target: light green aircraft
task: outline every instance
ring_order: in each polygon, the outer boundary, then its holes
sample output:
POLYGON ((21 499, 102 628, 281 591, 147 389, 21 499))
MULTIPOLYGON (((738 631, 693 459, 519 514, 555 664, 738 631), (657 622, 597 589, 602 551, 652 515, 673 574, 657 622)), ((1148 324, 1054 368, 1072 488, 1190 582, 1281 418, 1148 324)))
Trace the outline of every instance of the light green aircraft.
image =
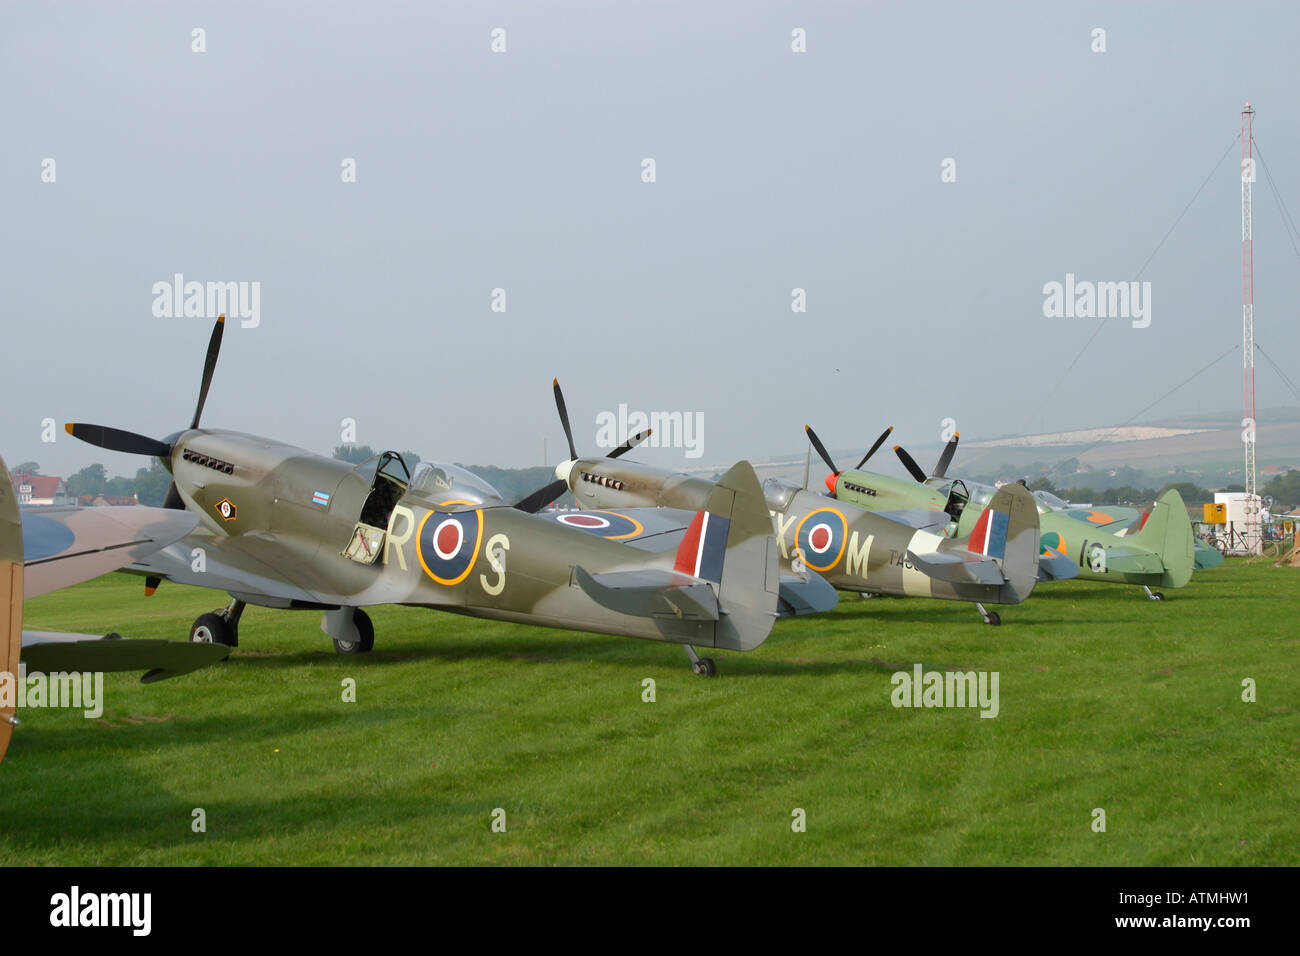
MULTIPOLYGON (((1077 565, 1081 579, 1140 585, 1151 600, 1162 600, 1164 596, 1152 587, 1181 588, 1189 582, 1194 566, 1193 537, 1190 519, 1178 491, 1171 489, 1159 497, 1140 530, 1118 536, 1089 521, 1082 521, 1037 499, 1043 554, 1066 555, 1077 565)), ((833 498, 871 509, 922 508, 947 514, 946 533, 960 537, 969 534, 981 510, 999 489, 976 482, 948 478, 945 474, 955 453, 960 436, 954 435, 942 452, 932 474, 927 476, 905 450, 896 445, 893 449, 916 482, 909 482, 861 469, 870 453, 854 469, 839 470, 812 428, 806 427, 808 438, 830 470, 825 482, 833 498)), ((890 433, 888 429, 875 447, 890 433)))
MULTIPOLYGON (((159 458, 174 476, 165 501, 199 516, 199 527, 174 544, 125 568, 146 576, 146 594, 165 580, 227 592, 230 603, 194 621, 190 640, 235 647, 245 606, 316 611, 340 654, 372 650, 375 630, 363 607, 399 603, 512 622, 643 638, 683 645, 696 673, 712 677, 717 666, 696 653, 696 646, 748 652, 764 643, 777 617, 825 610, 837 603, 835 591, 816 574, 780 574, 773 531, 759 482, 750 464, 739 461, 692 509, 616 515, 535 514, 549 500, 547 488, 512 505, 479 477, 455 465, 408 461, 390 451, 357 466, 258 436, 201 427, 199 422, 219 352, 224 322, 219 318, 210 340, 191 427, 161 440, 113 428, 77 423, 65 425, 70 434, 100 447, 159 458)), ((643 438, 641 434, 610 453, 617 458, 643 438)))

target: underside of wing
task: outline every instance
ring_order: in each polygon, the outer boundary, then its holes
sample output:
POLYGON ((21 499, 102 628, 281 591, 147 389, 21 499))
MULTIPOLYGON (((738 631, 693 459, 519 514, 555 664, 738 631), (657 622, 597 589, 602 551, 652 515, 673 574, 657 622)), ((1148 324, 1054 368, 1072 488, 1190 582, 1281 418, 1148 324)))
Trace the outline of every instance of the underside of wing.
POLYGON ((253 605, 274 607, 337 605, 341 596, 326 593, 314 582, 308 587, 308 572, 313 569, 312 556, 305 555, 271 535, 249 534, 236 537, 222 537, 199 531, 130 565, 124 570, 158 577, 176 583, 222 590, 253 605))

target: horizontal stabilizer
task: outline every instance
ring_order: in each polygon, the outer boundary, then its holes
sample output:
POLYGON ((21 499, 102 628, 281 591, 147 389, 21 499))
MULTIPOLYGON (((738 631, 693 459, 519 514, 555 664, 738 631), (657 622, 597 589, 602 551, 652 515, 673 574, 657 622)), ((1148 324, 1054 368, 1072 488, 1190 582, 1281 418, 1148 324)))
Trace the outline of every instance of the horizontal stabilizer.
POLYGON ((619 613, 642 617, 665 617, 683 620, 717 621, 720 615, 717 595, 707 582, 676 572, 657 569, 645 569, 592 575, 580 566, 573 568, 575 582, 586 594, 603 607, 619 613))
POLYGON ((798 616, 826 611, 836 606, 838 602, 838 594, 833 586, 818 574, 809 574, 807 578, 791 575, 782 575, 779 584, 779 596, 778 613, 780 617, 798 616))
POLYGON ((996 561, 986 558, 965 557, 952 551, 934 552, 922 555, 909 550, 905 553, 908 562, 932 577, 953 583, 969 583, 999 586, 1006 582, 996 561))
POLYGON ((1073 560, 1059 552, 1054 551, 1049 554, 1040 555, 1038 561, 1038 582, 1067 580, 1077 577, 1079 573, 1079 567, 1073 560))

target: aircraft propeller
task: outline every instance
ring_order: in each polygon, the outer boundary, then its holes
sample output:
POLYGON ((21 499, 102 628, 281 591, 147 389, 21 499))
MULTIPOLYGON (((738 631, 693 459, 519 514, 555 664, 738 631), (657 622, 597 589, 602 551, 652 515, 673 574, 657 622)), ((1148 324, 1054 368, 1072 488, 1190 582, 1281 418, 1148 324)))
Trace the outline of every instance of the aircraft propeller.
MULTIPOLYGON (((179 433, 161 441, 120 429, 85 423, 66 423, 65 430, 74 437, 100 447, 129 454, 138 454, 169 460, 174 449, 179 433)), ((225 317, 221 314, 218 318, 211 334, 205 359, 198 398, 190 426, 190 430, 198 428, 219 354, 224 328, 225 317)), ((163 507, 181 511, 185 507, 173 479, 169 485, 163 507)))
MULTIPOLYGON (((566 479, 557 479, 525 497, 514 505, 516 509, 531 513, 535 513, 569 489, 566 479)), ((566 405, 558 379, 553 379, 553 388, 556 404, 568 445, 570 456, 569 461, 576 461, 578 457, 566 405)), ((607 458, 616 459, 638 445, 652 434, 652 429, 646 429, 629 438, 606 455, 607 458)))
MULTIPOLYGON (((161 441, 120 429, 85 423, 66 423, 65 430, 72 436, 96 446, 123 453, 145 455, 169 462, 181 433, 176 433, 161 441)), ((189 430, 198 428, 218 358, 224 330, 225 315, 219 315, 211 334, 204 363, 198 398, 189 430)), ((163 508, 175 510, 186 510, 173 477, 164 497, 163 508)), ((150 596, 161 582, 160 578, 148 575, 145 582, 145 594, 150 596)))
MULTIPOLYGON (((842 472, 837 467, 823 444, 810 426, 805 424, 806 433, 813 447, 832 472, 827 476, 826 483, 829 490, 830 497, 835 497, 835 488, 836 480, 842 472)), ((859 469, 873 456, 893 430, 893 426, 889 426, 878 438, 854 468, 859 469)))
MULTIPOLYGON (((954 433, 942 452, 930 477, 943 478, 954 456, 959 440, 959 433, 954 433)), ((924 484, 927 480, 927 476, 912 457, 900 446, 894 446, 895 452, 906 469, 917 482, 924 484)))

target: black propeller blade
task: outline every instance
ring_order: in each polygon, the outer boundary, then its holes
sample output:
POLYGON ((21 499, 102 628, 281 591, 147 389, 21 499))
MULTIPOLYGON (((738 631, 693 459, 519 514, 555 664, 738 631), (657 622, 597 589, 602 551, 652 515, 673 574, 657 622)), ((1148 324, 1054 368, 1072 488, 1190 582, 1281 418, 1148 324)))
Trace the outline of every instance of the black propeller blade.
POLYGON ((172 446, 164 442, 131 432, 104 426, 81 423, 67 423, 64 428, 70 435, 91 444, 111 450, 131 454, 138 454, 163 458, 170 457, 172 446))
POLYGON ((923 483, 926 481, 927 477, 914 460, 901 446, 895 445, 894 450, 904 466, 916 481, 923 483))
POLYGON ((935 467, 933 476, 942 478, 946 476, 946 471, 950 464, 953 458, 958 445, 959 437, 959 433, 954 433, 953 438, 949 440, 942 453, 935 467))
POLYGON ((568 490, 568 483, 563 480, 557 480, 531 493, 513 506, 517 509, 528 513, 534 514, 568 490))
POLYGON ((889 426, 878 438, 867 453, 863 457, 856 466, 856 469, 861 469, 865 463, 869 460, 880 447, 892 432, 894 426, 889 426))
POLYGON ((576 460, 578 456, 574 442, 568 414, 562 392, 557 379, 553 379, 553 389, 557 407, 568 444, 570 455, 570 460, 576 460))
POLYGON ((201 415, 204 407, 215 368, 219 355, 224 328, 225 316, 220 315, 210 337, 202 375, 200 392, 190 428, 194 429, 198 428, 201 415))
POLYGON ((813 447, 833 474, 839 474, 839 470, 836 466, 833 460, 811 426, 805 425, 806 433, 813 447))
POLYGON ((652 434, 652 429, 646 429, 633 436, 607 454, 606 457, 612 459, 616 459, 641 443, 652 434))

